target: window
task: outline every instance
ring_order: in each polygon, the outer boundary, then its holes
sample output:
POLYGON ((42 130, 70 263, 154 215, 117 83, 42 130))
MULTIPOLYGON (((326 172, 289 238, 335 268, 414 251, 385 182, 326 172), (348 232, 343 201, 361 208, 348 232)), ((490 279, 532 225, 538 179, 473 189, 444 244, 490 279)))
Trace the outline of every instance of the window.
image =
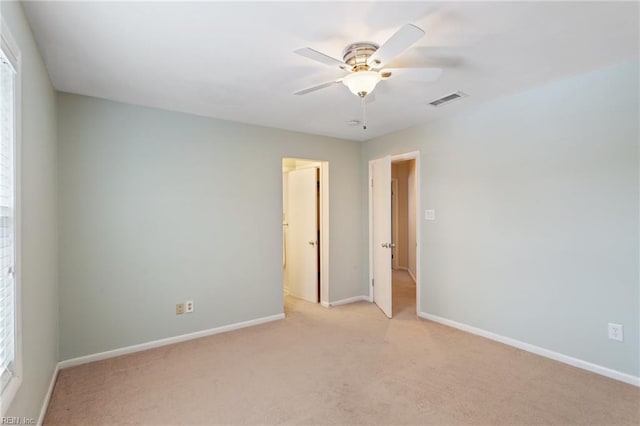
POLYGON ((21 381, 20 360, 19 289, 16 271, 17 238, 16 213, 17 208, 16 155, 18 129, 17 122, 19 94, 18 75, 19 66, 12 39, 6 31, 6 25, 2 21, 2 29, 0 55, 0 391, 1 401, 0 406, 3 416, 21 381))

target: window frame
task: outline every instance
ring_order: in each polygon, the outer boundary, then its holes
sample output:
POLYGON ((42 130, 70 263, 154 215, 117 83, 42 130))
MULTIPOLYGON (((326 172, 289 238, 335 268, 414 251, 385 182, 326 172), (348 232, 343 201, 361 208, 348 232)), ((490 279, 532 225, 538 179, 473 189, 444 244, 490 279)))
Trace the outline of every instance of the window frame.
POLYGON ((0 49, 13 65, 16 72, 14 84, 14 135, 13 148, 14 156, 13 160, 14 202, 14 282, 15 288, 14 325, 15 329, 14 344, 14 355, 15 375, 0 397, 0 416, 5 416, 16 394, 22 383, 23 377, 22 352, 22 315, 21 280, 22 276, 21 259, 21 246, 22 238, 21 226, 22 222, 21 207, 21 170, 22 104, 22 56, 17 44, 14 39, 4 18, 0 16, 0 49))

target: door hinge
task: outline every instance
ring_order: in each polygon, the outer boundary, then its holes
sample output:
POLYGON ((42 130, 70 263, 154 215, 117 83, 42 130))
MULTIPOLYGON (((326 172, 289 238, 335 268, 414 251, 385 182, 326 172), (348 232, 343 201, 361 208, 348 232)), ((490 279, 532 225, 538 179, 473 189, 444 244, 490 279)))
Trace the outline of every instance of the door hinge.
POLYGON ((372 287, 375 285, 374 280, 373 278, 372 281, 372 287))
POLYGON ((371 180, 371 185, 372 189, 374 185, 374 182, 372 178, 371 180))

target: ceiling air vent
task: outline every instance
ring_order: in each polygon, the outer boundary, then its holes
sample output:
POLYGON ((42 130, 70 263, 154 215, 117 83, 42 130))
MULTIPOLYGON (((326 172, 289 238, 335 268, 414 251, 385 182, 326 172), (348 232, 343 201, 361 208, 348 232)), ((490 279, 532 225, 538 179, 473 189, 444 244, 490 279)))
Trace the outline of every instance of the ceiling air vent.
POLYGON ((439 107, 443 105, 468 96, 468 95, 462 92, 458 91, 453 93, 429 102, 429 105, 431 105, 435 107, 439 107))

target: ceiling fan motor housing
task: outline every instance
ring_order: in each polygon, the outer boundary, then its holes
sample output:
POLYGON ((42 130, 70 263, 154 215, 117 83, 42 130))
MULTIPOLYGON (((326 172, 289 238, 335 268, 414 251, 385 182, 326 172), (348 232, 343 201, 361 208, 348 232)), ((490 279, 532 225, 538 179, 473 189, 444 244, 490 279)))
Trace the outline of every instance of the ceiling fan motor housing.
POLYGON ((343 59, 345 63, 351 66, 353 72, 362 71, 366 71, 370 69, 369 65, 367 63, 368 58, 379 49, 379 45, 371 42, 357 42, 346 47, 343 54, 343 59))

